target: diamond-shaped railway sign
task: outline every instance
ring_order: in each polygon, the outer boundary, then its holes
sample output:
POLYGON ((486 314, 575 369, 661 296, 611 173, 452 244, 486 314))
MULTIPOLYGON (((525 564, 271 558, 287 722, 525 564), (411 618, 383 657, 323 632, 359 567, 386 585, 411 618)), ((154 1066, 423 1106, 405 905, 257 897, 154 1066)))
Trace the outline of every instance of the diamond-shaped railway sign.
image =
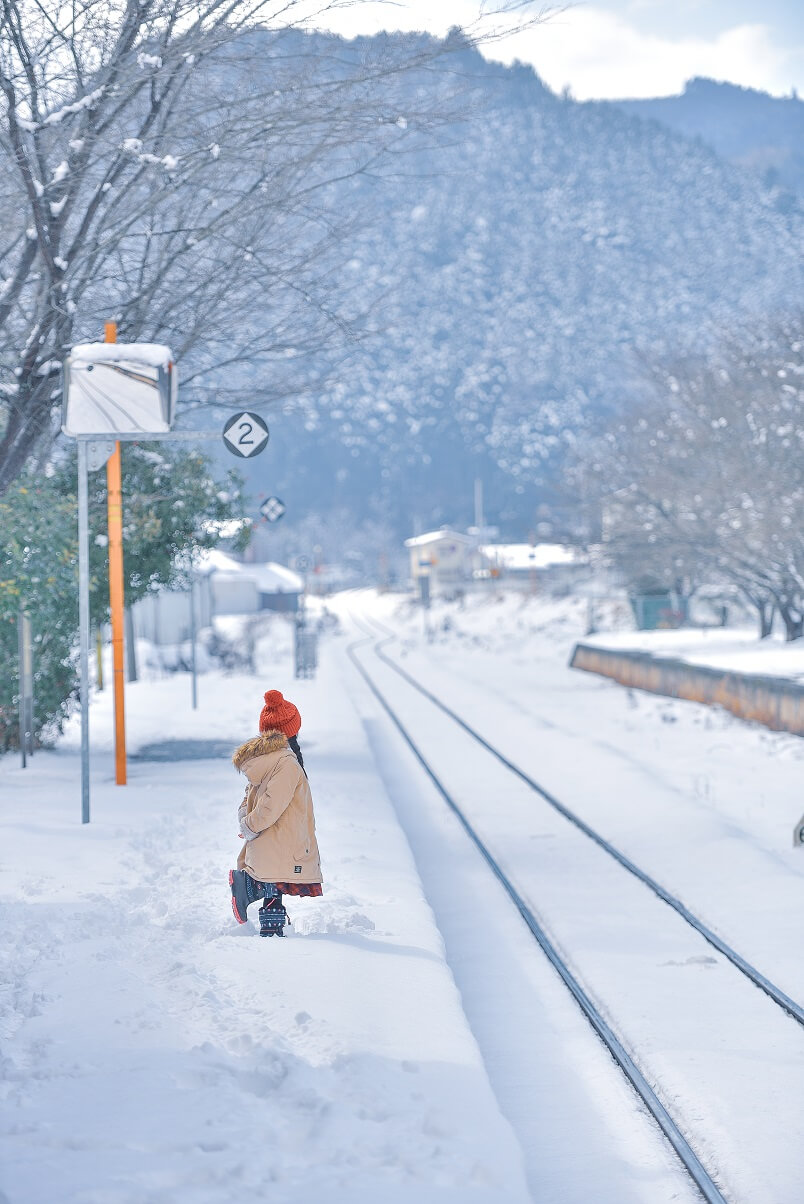
POLYGON ((240 457, 247 458, 252 457, 263 451, 269 440, 269 429, 263 419, 256 413, 244 411, 229 417, 223 429, 223 440, 229 451, 240 457))
POLYGON ((283 502, 277 496, 270 496, 259 506, 260 512, 267 521, 271 523, 277 522, 284 515, 286 508, 283 502))

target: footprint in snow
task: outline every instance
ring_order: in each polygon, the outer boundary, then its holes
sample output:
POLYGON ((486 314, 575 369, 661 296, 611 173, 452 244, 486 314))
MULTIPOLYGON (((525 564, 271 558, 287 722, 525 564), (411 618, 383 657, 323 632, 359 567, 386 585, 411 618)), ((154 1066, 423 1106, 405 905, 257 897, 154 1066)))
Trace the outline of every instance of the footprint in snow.
POLYGON ((361 912, 336 912, 324 913, 320 912, 307 916, 300 917, 295 923, 297 931, 300 935, 312 935, 316 934, 333 935, 348 935, 356 932, 361 933, 375 932, 376 927, 373 921, 361 912))
POLYGON ((660 964, 663 966, 676 966, 699 965, 709 966, 718 964, 716 959, 710 956, 705 955, 691 956, 684 961, 670 960, 660 964))

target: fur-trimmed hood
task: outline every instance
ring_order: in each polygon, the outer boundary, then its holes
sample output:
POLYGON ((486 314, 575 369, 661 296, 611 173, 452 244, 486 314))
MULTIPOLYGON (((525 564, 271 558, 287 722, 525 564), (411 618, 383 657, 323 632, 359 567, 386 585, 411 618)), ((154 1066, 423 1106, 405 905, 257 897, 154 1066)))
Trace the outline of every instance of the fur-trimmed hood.
POLYGON ((235 750, 232 757, 232 762, 236 769, 241 770, 247 762, 258 757, 274 753, 289 747, 287 737, 279 730, 270 730, 252 738, 235 750))

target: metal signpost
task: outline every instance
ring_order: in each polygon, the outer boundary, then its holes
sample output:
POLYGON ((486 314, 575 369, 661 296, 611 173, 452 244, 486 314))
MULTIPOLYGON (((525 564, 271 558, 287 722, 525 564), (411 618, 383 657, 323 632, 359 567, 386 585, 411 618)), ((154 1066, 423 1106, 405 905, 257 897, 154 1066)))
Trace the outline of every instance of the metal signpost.
POLYGON ((77 448, 78 470, 78 521, 80 665, 81 734, 81 779, 82 823, 88 823, 90 819, 89 739, 89 647, 90 625, 89 590, 89 535, 88 512, 88 441, 79 438, 77 448))
POLYGON ((425 638, 430 642, 431 634, 427 615, 431 605, 431 573, 434 561, 432 557, 419 558, 419 574, 417 580, 419 595, 419 601, 422 609, 423 627, 425 638))
MULTIPOLYGON (((220 430, 171 431, 177 379, 172 360, 165 369, 150 362, 151 388, 157 390, 161 411, 153 425, 165 425, 165 429, 150 430, 142 426, 142 413, 129 419, 135 429, 123 429, 128 415, 124 407, 110 404, 98 381, 88 375, 96 365, 118 373, 131 391, 131 380, 148 387, 147 373, 133 373, 127 362, 137 355, 138 345, 115 344, 106 351, 105 345, 88 345, 75 348, 65 368, 65 398, 64 433, 76 439, 78 468, 79 651, 81 716, 81 803, 82 823, 90 822, 89 731, 89 657, 90 633, 88 472, 101 469, 119 448, 120 442, 194 442, 219 439, 220 430), (77 399, 72 411, 68 403, 71 378, 77 399), (97 365, 92 360, 99 346, 106 354, 100 354, 97 365), (117 353, 125 365, 121 368, 112 357, 117 353)), ((266 448, 269 438, 268 427, 260 416, 249 412, 241 412, 228 419, 223 430, 224 443, 231 452, 241 457, 257 455, 266 448)), ((195 640, 193 637, 193 708, 197 707, 195 640)), ((195 638, 195 607, 191 600, 191 621, 195 638)), ((140 399, 136 396, 131 403, 133 413, 140 399)), ((118 769, 121 750, 117 748, 118 769)))
POLYGON ((317 634, 307 626, 306 618, 300 616, 297 620, 295 631, 295 678, 310 678, 314 677, 317 664, 317 634))
MULTIPOLYGON (((78 482, 79 640, 80 688, 81 710, 81 777, 82 823, 88 823, 90 819, 89 753, 89 656, 90 634, 89 573, 88 472, 98 470, 104 466, 114 447, 113 442, 88 435, 77 435, 78 482)), ((200 430, 202 431, 163 432, 152 434, 145 432, 118 432, 116 442, 193 442, 220 439, 220 430, 200 430)))
POLYGON ((140 438, 157 437, 171 430, 178 380, 170 349, 160 344, 118 344, 116 323, 106 322, 104 342, 74 345, 63 366, 63 433, 78 440, 79 601, 82 737, 82 822, 89 821, 89 620, 88 471, 107 465, 110 606, 112 628, 116 782, 126 784, 123 651, 124 637, 124 608, 121 481, 119 440, 126 437, 140 438))

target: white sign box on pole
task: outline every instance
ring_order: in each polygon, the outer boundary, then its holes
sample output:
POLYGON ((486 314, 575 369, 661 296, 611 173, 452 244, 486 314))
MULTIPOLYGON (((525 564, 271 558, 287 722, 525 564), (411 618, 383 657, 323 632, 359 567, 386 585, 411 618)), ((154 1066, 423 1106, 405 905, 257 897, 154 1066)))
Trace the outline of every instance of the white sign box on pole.
POLYGON ((64 365, 63 414, 62 429, 68 436, 134 433, 157 434, 169 432, 173 421, 178 383, 178 373, 169 348, 159 344, 98 343, 75 345, 64 365))

